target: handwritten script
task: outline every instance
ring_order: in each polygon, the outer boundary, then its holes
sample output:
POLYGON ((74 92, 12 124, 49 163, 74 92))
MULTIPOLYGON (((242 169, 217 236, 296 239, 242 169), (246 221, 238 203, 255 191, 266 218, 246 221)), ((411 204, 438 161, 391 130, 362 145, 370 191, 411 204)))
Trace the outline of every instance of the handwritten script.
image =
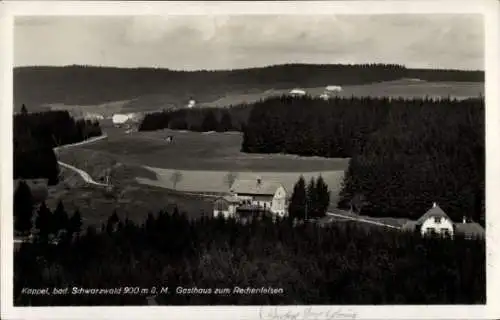
POLYGON ((307 307, 303 308, 299 307, 262 307, 260 310, 260 319, 265 320, 333 320, 356 319, 358 314, 348 309, 338 308, 331 308, 307 307))

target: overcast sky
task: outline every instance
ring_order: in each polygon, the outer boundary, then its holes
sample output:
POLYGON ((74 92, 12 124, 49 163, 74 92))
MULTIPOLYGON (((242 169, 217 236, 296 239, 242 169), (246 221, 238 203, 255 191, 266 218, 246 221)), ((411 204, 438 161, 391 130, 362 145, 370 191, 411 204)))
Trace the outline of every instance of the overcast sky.
POLYGON ((65 65, 78 64, 125 67, 161 67, 175 69, 229 69, 287 63, 396 63, 419 68, 484 69, 484 41, 483 18, 478 15, 381 15, 303 16, 226 16, 114 17, 16 17, 14 35, 14 58, 16 66, 37 65, 65 65))

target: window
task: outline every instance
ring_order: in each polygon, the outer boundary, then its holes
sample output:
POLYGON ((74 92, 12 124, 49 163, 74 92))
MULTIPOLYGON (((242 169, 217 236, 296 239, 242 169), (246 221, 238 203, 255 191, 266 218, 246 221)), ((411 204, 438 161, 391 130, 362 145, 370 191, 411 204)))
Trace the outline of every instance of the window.
POLYGON ((446 237, 450 237, 451 235, 450 230, 447 228, 441 228, 440 231, 442 235, 446 237))
POLYGON ((432 235, 435 235, 436 233, 436 229, 434 228, 426 228, 425 233, 432 235))
POLYGON ((441 217, 434 217, 434 222, 438 224, 442 223, 441 222, 441 217))

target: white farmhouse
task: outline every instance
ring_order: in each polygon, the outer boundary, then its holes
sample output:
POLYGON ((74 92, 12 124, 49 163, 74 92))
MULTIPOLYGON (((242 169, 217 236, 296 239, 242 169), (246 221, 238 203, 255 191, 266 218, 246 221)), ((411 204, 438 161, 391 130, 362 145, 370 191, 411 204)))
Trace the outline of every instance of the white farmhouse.
POLYGON ((285 188, 280 183, 269 181, 263 181, 260 177, 255 180, 236 180, 230 188, 230 192, 243 201, 248 205, 256 207, 280 216, 284 216, 287 211, 287 194, 285 188))
POLYGON ((454 230, 453 222, 445 212, 434 202, 432 208, 430 209, 422 216, 417 220, 417 227, 419 227, 420 232, 422 235, 433 234, 438 234, 448 236, 453 236, 454 230))
POLYGON ((225 217, 238 217, 251 216, 257 213, 267 212, 275 216, 284 217, 287 213, 287 193, 285 188, 279 183, 272 181, 264 181, 260 178, 253 180, 235 180, 230 189, 230 196, 222 197, 216 200, 214 204, 214 216, 222 215, 225 217))
POLYGON ((464 217, 462 223, 454 223, 444 211, 435 203, 434 203, 431 209, 430 209, 421 217, 415 221, 408 221, 402 228, 403 231, 409 231, 418 232, 423 236, 434 234, 451 237, 458 235, 462 236, 466 239, 477 239, 485 237, 485 230, 481 225, 473 221, 469 221, 464 217))

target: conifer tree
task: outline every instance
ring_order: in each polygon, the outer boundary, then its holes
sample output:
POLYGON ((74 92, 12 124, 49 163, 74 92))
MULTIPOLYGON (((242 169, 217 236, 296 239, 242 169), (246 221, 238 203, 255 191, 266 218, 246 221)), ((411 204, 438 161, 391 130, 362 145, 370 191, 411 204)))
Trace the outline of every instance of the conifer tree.
POLYGON ((82 225, 82 218, 79 210, 77 208, 69 220, 69 231, 70 233, 78 235, 81 231, 82 225))
POLYGON ((299 179, 294 186, 293 193, 292 193, 288 209, 289 211, 289 215, 290 219, 297 219, 301 220, 305 218, 305 214, 307 198, 305 181, 302 175, 299 179))
POLYGON ((120 220, 117 214, 116 210, 114 210, 111 216, 108 218, 106 226, 106 230, 108 234, 110 234, 116 230, 117 230, 120 220))
POLYGON ((233 126, 231 116, 229 112, 230 111, 225 110, 222 112, 221 121, 220 119, 219 130, 217 131, 224 132, 232 130, 233 126))
POLYGON ((14 194, 13 209, 14 213, 14 227, 15 231, 23 233, 29 232, 32 227, 33 223, 32 221, 33 217, 33 200, 30 188, 25 181, 20 181, 16 190, 14 194))
POLYGON ((216 117, 213 111, 211 110, 207 110, 203 119, 203 121, 201 127, 202 131, 206 132, 211 131, 216 131, 218 127, 218 122, 216 117))
POLYGON ((315 179, 312 177, 309 182, 307 188, 307 208, 306 217, 307 219, 312 218, 317 218, 318 216, 318 195, 317 193, 315 179))
POLYGON ((315 191, 317 193, 316 198, 317 196, 317 215, 320 217, 325 216, 326 213, 328 209, 330 202, 330 192, 328 186, 325 182, 322 176, 321 175, 317 178, 316 182, 316 186, 315 191))
POLYGON ((22 104, 21 110, 21 114, 23 115, 27 115, 28 113, 27 109, 25 105, 26 104, 22 104))
POLYGON ((43 201, 38 210, 38 212, 36 220, 36 227, 39 231, 39 235, 42 241, 46 241, 48 238, 51 233, 52 235, 53 229, 52 225, 53 220, 53 216, 51 211, 46 205, 43 201))
POLYGON ((67 213, 61 200, 60 200, 53 214, 53 222, 52 224, 54 233, 57 234, 59 231, 64 230, 68 231, 69 227, 69 218, 67 213))

